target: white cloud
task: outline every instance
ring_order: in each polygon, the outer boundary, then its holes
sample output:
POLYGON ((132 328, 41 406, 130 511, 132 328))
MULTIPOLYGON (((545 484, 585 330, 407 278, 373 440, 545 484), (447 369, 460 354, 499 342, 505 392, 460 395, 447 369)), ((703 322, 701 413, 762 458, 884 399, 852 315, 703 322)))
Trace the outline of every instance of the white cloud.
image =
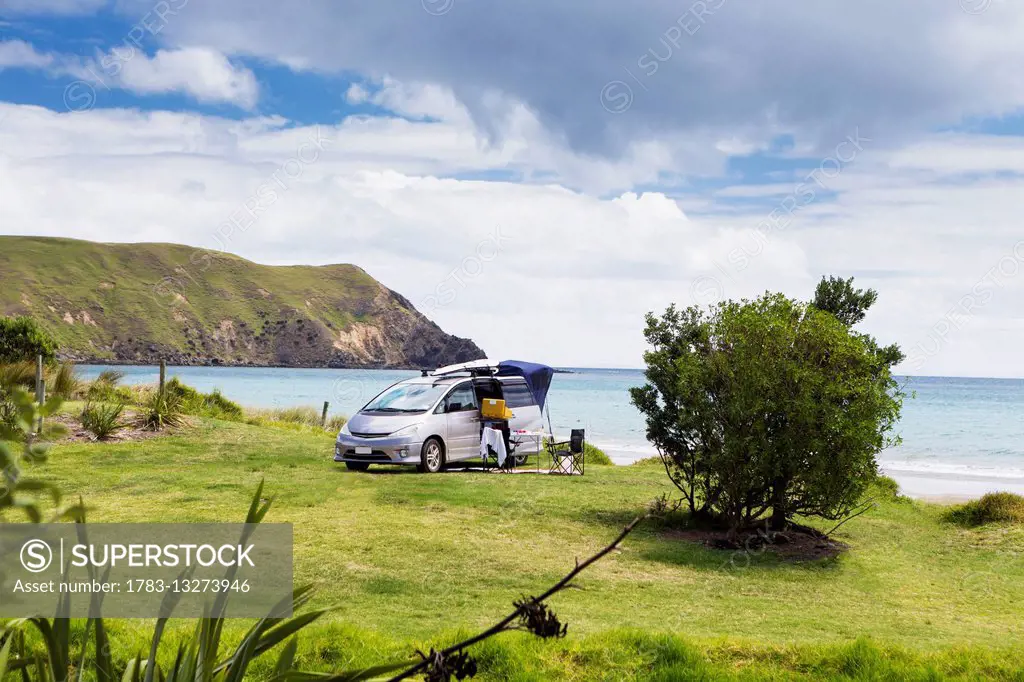
POLYGON ((401 115, 413 118, 429 117, 441 120, 458 121, 469 121, 470 117, 468 110, 457 100, 451 89, 428 83, 402 83, 390 78, 384 78, 372 94, 364 87, 353 83, 348 92, 348 98, 350 102, 368 101, 401 115))
MULTIPOLYGON (((141 54, 120 63, 120 68, 115 77, 120 87, 139 94, 148 94, 174 92, 185 93, 202 102, 229 102, 250 110, 255 105, 259 95, 259 86, 253 73, 248 69, 233 64, 222 54, 213 49, 198 47, 189 47, 175 50, 159 50, 151 57, 141 54)), ((116 59, 116 52, 105 57, 116 59)))
POLYGON ((54 61, 54 56, 37 52, 32 45, 20 40, 7 40, 0 43, 0 70, 7 68, 26 68, 39 69, 46 68, 52 65, 54 61))
POLYGON ((0 68, 21 68, 43 70, 55 77, 68 77, 82 81, 92 90, 123 89, 142 95, 181 93, 205 103, 230 103, 246 109, 252 109, 259 99, 259 85, 252 71, 242 66, 234 64, 220 52, 206 47, 187 47, 170 50, 159 50, 152 57, 128 44, 92 58, 84 58, 74 55, 38 52, 32 45, 20 40, 0 41, 0 68))
POLYGON ((0 13, 6 13, 30 15, 45 15, 49 14, 62 15, 75 15, 90 14, 107 5, 109 0, 5 0, 0 7, 0 13))

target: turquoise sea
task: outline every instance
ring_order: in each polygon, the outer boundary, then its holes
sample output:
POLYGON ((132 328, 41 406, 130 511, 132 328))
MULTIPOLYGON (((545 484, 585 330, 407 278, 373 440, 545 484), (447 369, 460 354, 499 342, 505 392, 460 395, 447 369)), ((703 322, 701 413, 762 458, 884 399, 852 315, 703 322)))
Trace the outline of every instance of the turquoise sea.
MULTIPOLYGON (((912 476, 933 475, 947 479, 981 476, 1024 480, 1024 380, 932 377, 904 377, 907 391, 915 395, 906 401, 899 429, 904 444, 881 453, 880 461, 887 473, 912 476)), ((418 373, 411 371, 204 367, 170 367, 168 373, 201 390, 219 389, 228 397, 246 406, 261 407, 308 405, 319 407, 329 400, 331 414, 351 414, 389 384, 418 373)), ((570 428, 586 428, 588 439, 607 451, 617 463, 624 464, 656 453, 645 440, 643 419, 629 401, 628 388, 644 382, 641 370, 569 368, 572 373, 556 373, 548 399, 555 434, 567 434, 570 428)), ((104 369, 114 368, 125 373, 125 383, 156 383, 159 370, 150 366, 82 367, 83 376, 90 379, 104 369)))

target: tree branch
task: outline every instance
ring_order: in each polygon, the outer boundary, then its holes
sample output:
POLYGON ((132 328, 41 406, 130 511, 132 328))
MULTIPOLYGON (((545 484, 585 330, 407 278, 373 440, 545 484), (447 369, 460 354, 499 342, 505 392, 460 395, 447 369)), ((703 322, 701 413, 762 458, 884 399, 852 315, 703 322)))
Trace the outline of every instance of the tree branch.
POLYGON ((860 510, 855 513, 848 516, 827 532, 824 535, 828 537, 840 527, 849 521, 865 513, 871 509, 877 506, 875 502, 875 498, 871 498, 866 501, 860 510))
POLYGON ((643 521, 651 517, 655 513, 649 512, 636 518, 623 528, 619 535, 608 545, 592 556, 582 562, 577 561, 575 566, 568 574, 539 596, 517 602, 517 609, 497 623, 478 634, 438 652, 433 652, 433 656, 423 656, 423 660, 391 678, 390 682, 396 682, 425 671, 436 661, 458 654, 468 647, 500 633, 512 629, 510 626, 524 615, 529 607, 540 605, 547 599, 570 586, 571 581, 585 569, 617 548, 626 537, 643 521))

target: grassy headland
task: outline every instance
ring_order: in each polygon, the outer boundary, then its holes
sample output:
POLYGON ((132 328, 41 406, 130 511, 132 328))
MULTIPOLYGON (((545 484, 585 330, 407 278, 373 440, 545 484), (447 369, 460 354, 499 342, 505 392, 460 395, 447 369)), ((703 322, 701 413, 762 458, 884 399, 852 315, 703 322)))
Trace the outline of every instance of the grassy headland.
MULTIPOLYGON (((379 662, 488 625, 509 611, 512 599, 539 592, 565 574, 576 558, 594 553, 653 498, 673 491, 660 466, 590 467, 582 478, 454 472, 431 476, 383 469, 358 475, 331 462, 331 436, 200 418, 193 427, 165 437, 118 444, 73 443, 56 446, 47 464, 32 472, 85 499, 95 521, 238 521, 260 478, 276 501, 267 521, 294 523, 296 583, 316 583, 319 603, 340 605, 331 619, 302 635, 300 653, 304 667, 323 670, 379 662)), ((785 563, 768 554, 717 551, 672 537, 672 523, 642 527, 618 551, 583 574, 576 589, 558 596, 551 605, 570 629, 567 640, 547 643, 516 635, 489 642, 479 650, 484 679, 936 679, 1021 678, 1023 669, 1024 527, 1006 524, 967 529, 944 521, 942 507, 903 500, 880 488, 877 508, 843 526, 836 534, 850 549, 836 559, 802 564, 785 563)), ((116 622, 118 656, 127 658, 145 645, 151 623, 116 622)))
POLYGON ((383 286, 359 267, 347 264, 316 266, 271 266, 254 263, 227 253, 171 244, 104 244, 70 239, 0 236, 0 315, 30 315, 59 343, 62 356, 79 361, 155 364, 162 358, 170 364, 211 364, 365 367, 394 366, 437 366, 484 357, 482 351, 470 341, 448 335, 417 311, 407 299, 383 286))

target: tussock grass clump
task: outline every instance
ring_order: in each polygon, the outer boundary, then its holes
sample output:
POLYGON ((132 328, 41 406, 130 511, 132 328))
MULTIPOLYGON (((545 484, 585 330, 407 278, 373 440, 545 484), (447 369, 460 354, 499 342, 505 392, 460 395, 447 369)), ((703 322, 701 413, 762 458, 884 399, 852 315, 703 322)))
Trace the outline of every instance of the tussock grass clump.
POLYGON ((214 389, 210 394, 205 395, 205 403, 211 410, 215 410, 220 414, 233 419, 241 419, 244 414, 242 407, 236 403, 225 397, 220 393, 219 389, 214 389))
POLYGON ((35 380, 35 363, 30 361, 22 361, 12 363, 0 364, 0 387, 12 388, 17 387, 33 388, 35 380))
POLYGON ((13 430, 17 424, 18 420, 18 409, 11 391, 0 385, 0 429, 4 429, 13 430))
POLYGON ((606 453, 605 453, 599 448, 589 443, 585 443, 585 460, 587 464, 602 465, 613 465, 613 463, 606 453))
POLYGON ((309 426, 319 425, 320 421, 320 415, 315 408, 307 406, 299 406, 295 407, 282 408, 271 411, 276 421, 281 421, 294 423, 309 426))
POLYGON ((123 403, 95 403, 88 401, 85 406, 80 416, 81 425, 100 440, 105 440, 127 425, 121 419, 125 407, 123 403))
POLYGON ((324 428, 330 432, 338 432, 347 421, 347 417, 340 415, 329 415, 326 424, 324 428))
POLYGON ((142 387, 134 387, 118 386, 102 381, 96 380, 90 384, 84 392, 86 399, 102 402, 119 402, 127 404, 141 404, 145 398, 142 387))
POLYGON ((321 412, 310 406, 266 409, 254 409, 246 410, 245 422, 250 425, 263 426, 276 426, 304 430, 308 429, 323 430, 330 432, 337 432, 347 421, 346 417, 339 415, 329 416, 325 425, 321 426, 321 412))
POLYGON ((83 384, 73 363, 69 362, 64 362, 59 364, 51 379, 51 394, 59 397, 64 400, 70 400, 77 396, 81 390, 83 384))
POLYGON ((180 381, 176 376, 166 383, 165 390, 176 394, 181 400, 181 410, 188 414, 230 421, 241 421, 244 415, 242 407, 222 395, 218 388, 209 394, 204 394, 180 381))
POLYGON ((14 392, 19 389, 32 389, 35 381, 35 364, 29 361, 17 362, 0 364, 0 428, 15 429, 18 419, 18 409, 14 399, 14 392))
POLYGON ((899 497, 899 484, 892 478, 887 476, 879 475, 874 482, 874 485, 881 494, 888 498, 894 499, 899 497))
POLYGON ((118 385, 123 377, 123 373, 116 370, 104 370, 88 386, 84 391, 86 399, 95 401, 120 403, 137 405, 142 403, 149 396, 143 395, 144 387, 132 386, 131 387, 118 385))
POLYGON ((870 497, 897 503, 908 504, 913 500, 900 492, 900 487, 897 481, 890 477, 882 475, 879 475, 873 483, 867 494, 870 497))
POLYGON ((177 394, 166 389, 162 391, 155 391, 149 399, 143 404, 136 420, 140 426, 152 430, 161 430, 165 428, 176 428, 185 425, 184 413, 182 409, 182 398, 177 394))
POLYGON ((105 383, 115 387, 124 377, 124 373, 117 370, 104 370, 97 376, 96 383, 105 383))
POLYGON ((979 499, 951 508, 945 515, 946 520, 967 527, 975 527, 995 523, 1003 523, 1024 524, 1024 496, 1008 492, 987 493, 979 499))

